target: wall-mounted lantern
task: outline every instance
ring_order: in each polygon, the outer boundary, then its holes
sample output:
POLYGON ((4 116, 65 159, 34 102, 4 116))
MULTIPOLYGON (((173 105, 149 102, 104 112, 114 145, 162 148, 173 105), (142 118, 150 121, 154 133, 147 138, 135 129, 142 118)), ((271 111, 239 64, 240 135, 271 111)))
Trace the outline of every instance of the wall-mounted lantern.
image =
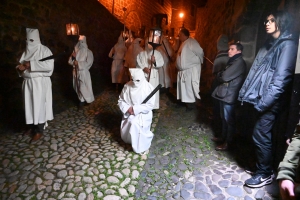
POLYGON ((181 29, 184 28, 184 14, 185 13, 181 12, 179 13, 179 17, 182 21, 182 25, 181 29))
POLYGON ((77 24, 69 23, 67 24, 66 25, 66 33, 68 36, 71 35, 79 35, 79 26, 77 24))

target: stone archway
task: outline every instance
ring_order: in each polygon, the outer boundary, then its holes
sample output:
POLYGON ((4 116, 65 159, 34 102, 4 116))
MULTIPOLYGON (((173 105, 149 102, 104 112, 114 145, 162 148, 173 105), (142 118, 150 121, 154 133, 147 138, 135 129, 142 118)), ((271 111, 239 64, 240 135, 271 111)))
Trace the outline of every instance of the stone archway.
POLYGON ((124 18, 124 23, 127 28, 135 32, 135 33, 139 33, 138 32, 142 25, 141 22, 140 17, 137 11, 133 10, 129 11, 128 11, 124 18))

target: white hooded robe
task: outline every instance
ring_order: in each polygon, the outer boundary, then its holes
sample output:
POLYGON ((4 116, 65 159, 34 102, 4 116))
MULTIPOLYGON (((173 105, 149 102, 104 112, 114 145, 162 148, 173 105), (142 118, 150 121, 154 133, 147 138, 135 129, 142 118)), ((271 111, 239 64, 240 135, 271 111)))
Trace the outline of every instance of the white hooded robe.
POLYGON ((50 77, 52 75, 54 67, 54 60, 52 59, 44 61, 38 61, 41 59, 52 55, 50 49, 40 43, 39 31, 36 29, 32 29, 26 28, 27 36, 27 44, 26 51, 22 55, 19 62, 22 64, 26 61, 30 61, 30 68, 23 71, 22 72, 18 71, 20 76, 24 78, 23 84, 22 85, 25 113, 26 124, 34 124, 34 125, 46 123, 48 120, 53 120, 52 99, 52 85, 50 77), (35 40, 32 42, 29 40, 35 40))
POLYGON ((127 49, 125 45, 125 42, 122 36, 121 34, 118 39, 118 43, 112 48, 109 54, 109 57, 114 59, 113 60, 111 68, 111 75, 112 83, 123 83, 127 81, 125 80, 124 79, 124 69, 123 62, 127 49))
POLYGON ((73 67, 73 87, 77 94, 80 101, 82 102, 87 101, 85 102, 90 103, 94 101, 94 96, 93 94, 91 78, 89 70, 91 67, 93 63, 94 59, 92 51, 89 50, 86 42, 86 38, 84 35, 80 35, 79 40, 74 49, 75 49, 76 57, 76 61, 78 61, 78 68, 73 64, 75 60, 72 60, 72 56, 70 56, 69 60, 69 64, 74 66, 73 67))
POLYGON ((167 88, 172 87, 171 78, 170 59, 173 55, 174 53, 173 49, 171 45, 168 41, 166 37, 163 37, 163 44, 156 49, 162 54, 164 61, 164 63, 162 67, 158 69, 159 71, 159 82, 162 86, 163 87, 167 88))
POLYGON ((182 102, 188 103, 192 103, 196 101, 196 98, 200 99, 199 90, 200 92, 200 85, 201 65, 203 62, 203 57, 204 55, 203 50, 195 39, 189 38, 183 42, 180 47, 177 54, 176 65, 178 70, 177 81, 177 99, 181 99, 182 102))
MULTIPOLYGON (((151 66, 151 57, 153 53, 153 50, 147 48, 148 44, 146 41, 145 46, 146 50, 143 51, 138 54, 137 59, 137 68, 139 68, 143 69, 148 66, 149 70, 151 67, 151 70, 150 77, 149 81, 154 88, 156 88, 159 84, 159 75, 158 68, 162 67, 164 63, 163 57, 162 57, 161 53, 156 50, 154 50, 154 56, 156 61, 156 65, 155 67, 153 63, 152 69, 151 66)), ((158 91, 155 95, 155 104, 153 109, 159 109, 159 93, 158 91)), ((146 79, 148 79, 148 74, 144 72, 146 79)))
POLYGON ((153 90, 152 85, 145 79, 143 71, 140 69, 133 69, 129 69, 133 80, 126 83, 119 97, 118 105, 123 114, 121 125, 121 137, 124 142, 132 144, 133 152, 139 153, 143 152, 149 149, 154 135, 150 130, 152 121, 152 111, 155 101, 154 97, 150 98, 146 103, 142 104, 144 100, 153 90), (134 115, 131 115, 127 112, 130 107, 133 107, 134 115))

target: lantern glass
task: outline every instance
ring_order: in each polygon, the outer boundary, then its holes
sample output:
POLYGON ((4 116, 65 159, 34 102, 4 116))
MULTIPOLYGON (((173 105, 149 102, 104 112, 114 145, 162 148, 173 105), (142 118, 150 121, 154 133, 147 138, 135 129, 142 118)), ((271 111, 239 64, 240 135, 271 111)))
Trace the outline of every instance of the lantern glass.
POLYGON ((67 24, 66 25, 66 31, 67 35, 79 35, 79 26, 76 24, 69 23, 67 24))
POLYGON ((154 49, 159 46, 161 45, 162 31, 160 28, 152 28, 149 33, 148 42, 154 49))

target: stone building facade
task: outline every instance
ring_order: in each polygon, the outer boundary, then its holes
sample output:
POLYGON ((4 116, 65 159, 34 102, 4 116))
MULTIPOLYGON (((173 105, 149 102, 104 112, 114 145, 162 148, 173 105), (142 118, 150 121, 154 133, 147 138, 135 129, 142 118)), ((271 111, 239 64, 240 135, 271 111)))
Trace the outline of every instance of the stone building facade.
POLYGON ((162 27, 165 33, 169 31, 170 27, 171 17, 172 13, 172 9, 171 0, 155 0, 151 1, 139 0, 98 0, 101 4, 105 6, 110 13, 117 18, 126 26, 126 30, 129 29, 133 31, 137 35, 143 32, 142 35, 144 34, 144 31, 148 31, 151 28, 156 25, 153 16, 156 14, 167 14, 167 19, 165 18, 162 24, 162 27), (166 20, 169 20, 167 25, 166 20))

